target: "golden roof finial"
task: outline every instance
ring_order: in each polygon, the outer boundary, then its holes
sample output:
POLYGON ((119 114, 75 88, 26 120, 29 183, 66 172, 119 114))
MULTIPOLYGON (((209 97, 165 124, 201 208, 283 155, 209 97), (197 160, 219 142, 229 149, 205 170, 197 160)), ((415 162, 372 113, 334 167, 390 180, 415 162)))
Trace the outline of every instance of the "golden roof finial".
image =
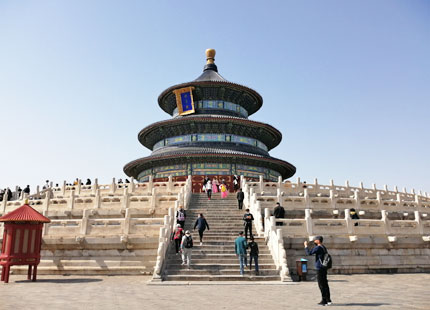
POLYGON ((207 64, 214 64, 215 56, 216 52, 215 49, 207 49, 206 52, 207 64))

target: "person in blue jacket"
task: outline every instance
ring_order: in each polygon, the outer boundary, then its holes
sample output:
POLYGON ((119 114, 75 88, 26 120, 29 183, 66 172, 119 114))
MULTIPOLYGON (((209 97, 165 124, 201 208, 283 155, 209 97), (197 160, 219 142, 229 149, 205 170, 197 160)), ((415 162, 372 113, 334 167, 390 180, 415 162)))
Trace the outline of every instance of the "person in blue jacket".
POLYGON ((317 279, 320 290, 321 291, 322 299, 318 304, 323 306, 330 305, 332 302, 330 298, 330 291, 327 278, 327 269, 321 265, 324 259, 324 255, 327 251, 323 243, 323 236, 316 236, 313 241, 315 245, 312 249, 308 249, 308 242, 305 240, 304 244, 306 255, 315 255, 315 267, 317 271, 317 279))

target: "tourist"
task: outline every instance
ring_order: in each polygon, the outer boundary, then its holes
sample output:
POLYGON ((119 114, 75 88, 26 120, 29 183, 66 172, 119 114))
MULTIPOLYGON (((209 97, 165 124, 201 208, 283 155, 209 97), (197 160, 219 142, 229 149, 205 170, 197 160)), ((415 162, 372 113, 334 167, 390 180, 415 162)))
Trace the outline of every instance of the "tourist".
POLYGON ((123 182, 121 178, 118 180, 118 184, 123 184, 123 182))
POLYGON ((258 244, 254 241, 254 237, 251 237, 247 247, 250 248, 250 255, 249 266, 251 271, 252 269, 252 262, 254 259, 255 267, 255 274, 257 275, 259 274, 259 270, 258 259, 259 253, 258 244))
POLYGON ((22 190, 21 187, 18 187, 17 192, 18 196, 17 199, 21 199, 22 190))
POLYGON ((49 180, 46 180, 46 183, 43 187, 43 189, 48 189, 50 187, 49 182, 49 180))
POLYGON ((239 259, 240 269, 240 273, 243 277, 244 273, 244 264, 246 267, 246 258, 247 252, 246 254, 247 243, 246 239, 243 236, 243 231, 241 231, 240 233, 239 231, 239 235, 235 240, 235 251, 236 255, 239 259))
POLYGON ((228 194, 228 190, 226 185, 225 182, 224 180, 220 186, 221 196, 222 199, 226 198, 228 194))
POLYGON ((254 219, 253 215, 249 212, 249 209, 246 209, 246 213, 244 214, 243 218, 245 229, 245 236, 247 240, 248 238, 248 230, 251 238, 252 236, 252 222, 254 219))
POLYGON ((209 201, 211 199, 212 191, 212 183, 210 179, 209 179, 206 184, 206 191, 208 198, 209 201))
POLYGON ((187 264, 189 270, 190 267, 193 244, 193 240, 190 231, 187 230, 184 235, 181 242, 182 263, 182 265, 183 265, 187 264))
POLYGON ((308 247, 308 242, 305 240, 304 244, 306 255, 315 255, 315 267, 317 271, 317 279, 320 290, 321 291, 322 299, 318 304, 323 306, 328 305, 332 303, 330 296, 330 291, 327 278, 327 269, 322 264, 324 257, 325 253, 327 253, 327 250, 323 244, 323 236, 316 236, 314 239, 315 246, 310 250, 308 247))
POLYGON ((213 193, 217 193, 218 192, 218 188, 219 184, 217 178, 214 178, 212 184, 212 191, 213 193))
POLYGON ((125 179, 125 183, 127 183, 127 184, 131 182, 127 179, 125 179))
POLYGON ((3 201, 4 196, 5 192, 5 190, 0 190, 0 201, 3 201))
POLYGON ((203 243, 203 234, 206 229, 207 228, 209 232, 209 226, 207 222, 202 213, 200 213, 196 221, 193 229, 195 230, 197 226, 197 228, 199 233, 200 241, 200 247, 203 243))
POLYGON ((75 186, 77 186, 79 184, 79 180, 77 177, 73 184, 75 186))
POLYGON ((91 181, 88 177, 85 185, 91 185, 91 181))
POLYGON ((13 196, 12 192, 8 186, 7 191, 7 200, 10 201, 11 201, 13 196))
MULTIPOLYGON (((279 202, 277 202, 277 205, 274 210, 274 216, 277 220, 278 218, 283 219, 285 215, 285 211, 283 207, 281 206, 279 202)), ((283 226, 283 223, 281 222, 276 222, 276 226, 283 226)))
MULTIPOLYGON (((354 208, 351 208, 350 211, 350 215, 351 219, 355 220, 359 220, 359 217, 354 208)), ((358 222, 355 222, 354 226, 358 226, 358 222)))
POLYGON ((179 252, 180 245, 183 237, 183 230, 180 224, 177 224, 174 233, 173 232, 172 240, 174 240, 175 244, 175 249, 177 255, 179 252))
POLYGON ((31 194, 30 193, 30 187, 28 184, 25 189, 24 187, 23 193, 27 195, 31 194))
POLYGON ((206 192, 206 187, 207 181, 210 179, 206 176, 204 176, 203 185, 202 189, 203 189, 204 192, 206 192))
POLYGON ((184 206, 180 206, 178 211, 176 212, 177 224, 180 224, 183 229, 186 217, 186 213, 183 207, 184 206))
POLYGON ((239 177, 236 175, 234 175, 233 178, 233 184, 234 192, 236 192, 239 188, 239 177))
POLYGON ((238 206, 239 210, 242 210, 244 197, 244 191, 243 193, 242 188, 239 188, 239 190, 237 194, 238 206))
POLYGON ((307 184, 306 181, 304 181, 302 187, 303 188, 307 188, 307 184))

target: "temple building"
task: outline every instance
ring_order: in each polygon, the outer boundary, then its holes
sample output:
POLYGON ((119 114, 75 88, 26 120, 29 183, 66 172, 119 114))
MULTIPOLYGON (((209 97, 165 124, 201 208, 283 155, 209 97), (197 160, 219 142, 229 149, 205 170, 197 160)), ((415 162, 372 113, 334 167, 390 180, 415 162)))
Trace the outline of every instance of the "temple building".
POLYGON ((219 74, 215 62, 215 50, 209 48, 206 52, 207 62, 201 75, 193 81, 172 86, 161 93, 158 99, 158 105, 173 118, 154 123, 142 129, 138 135, 139 142, 152 151, 150 156, 135 160, 125 165, 124 172, 139 181, 147 181, 151 175, 155 181, 171 176, 176 180, 185 180, 186 176, 192 175, 193 191, 200 191, 204 175, 231 183, 233 175, 242 175, 248 179, 258 179, 261 175, 265 181, 277 181, 280 175, 284 180, 294 175, 297 169, 290 163, 270 156, 268 152, 280 143, 282 135, 277 129, 268 124, 247 119, 262 107, 263 101, 261 95, 254 90, 242 85, 227 81, 219 74))

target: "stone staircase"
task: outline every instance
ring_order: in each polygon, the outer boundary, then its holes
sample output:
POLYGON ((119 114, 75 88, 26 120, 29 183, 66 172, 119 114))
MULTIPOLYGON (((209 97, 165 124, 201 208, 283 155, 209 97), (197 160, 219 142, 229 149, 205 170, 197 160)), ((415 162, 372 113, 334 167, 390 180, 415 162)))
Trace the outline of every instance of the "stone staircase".
POLYGON ((208 200, 205 194, 193 194, 190 207, 187 211, 187 219, 185 225, 185 230, 190 230, 193 236, 194 244, 190 270, 187 266, 181 266, 182 261, 180 254, 176 255, 173 244, 169 249, 163 275, 163 280, 172 281, 233 281, 237 280, 241 281, 245 280, 256 281, 280 281, 280 276, 278 271, 275 266, 271 255, 263 237, 258 237, 254 236, 259 248, 259 263, 260 271, 259 276, 255 275, 254 266, 252 271, 245 267, 245 275, 241 276, 239 270, 239 262, 234 250, 234 240, 238 237, 238 232, 244 229, 242 218, 245 210, 238 210, 235 194, 230 194, 228 198, 222 200, 219 194, 214 194, 211 201, 208 200), (197 218, 199 213, 203 213, 209 225, 210 230, 205 232, 202 245, 200 247, 198 232, 193 230, 194 223, 197 218))

